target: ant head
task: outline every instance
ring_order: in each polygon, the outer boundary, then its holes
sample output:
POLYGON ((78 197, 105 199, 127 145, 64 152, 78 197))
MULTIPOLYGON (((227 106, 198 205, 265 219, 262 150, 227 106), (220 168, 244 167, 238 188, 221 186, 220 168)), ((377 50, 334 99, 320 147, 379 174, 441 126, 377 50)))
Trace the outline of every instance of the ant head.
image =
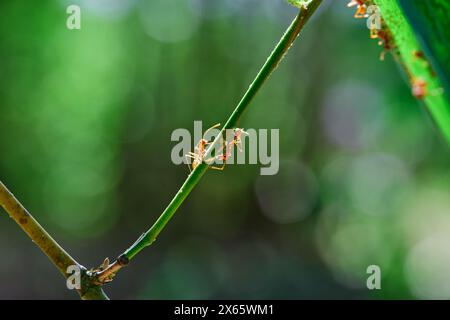
POLYGON ((348 7, 359 6, 357 7, 361 6, 365 6, 364 0, 352 0, 347 4, 348 7))
POLYGON ((421 86, 425 86, 426 85, 426 81, 422 78, 418 78, 414 80, 415 85, 421 86))
POLYGON ((244 135, 246 136, 250 135, 242 128, 235 128, 234 131, 235 135, 238 136, 244 135))
POLYGON ((413 79, 412 84, 412 90, 413 96, 417 98, 417 99, 421 99, 425 98, 426 94, 426 88, 427 84, 425 80, 421 78, 416 78, 418 79, 413 79))

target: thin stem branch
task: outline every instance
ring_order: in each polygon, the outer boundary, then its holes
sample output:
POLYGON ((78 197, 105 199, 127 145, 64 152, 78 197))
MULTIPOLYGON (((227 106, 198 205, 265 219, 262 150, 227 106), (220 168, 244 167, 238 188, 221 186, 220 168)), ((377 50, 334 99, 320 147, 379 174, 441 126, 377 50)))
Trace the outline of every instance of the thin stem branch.
MULTIPOLYGON (((206 152, 208 156, 221 139, 225 130, 234 128, 243 114, 248 108, 251 102, 262 86, 282 60, 304 26, 319 6, 322 0, 313 0, 306 6, 301 8, 299 13, 287 30, 263 66, 243 97, 235 109, 226 122, 220 133, 206 152)), ((143 249, 152 244, 190 193, 198 183, 209 167, 206 163, 200 163, 191 173, 187 178, 175 196, 151 228, 146 232, 115 261, 104 270, 98 273, 98 280, 100 283, 111 280, 114 275, 143 249)))
MULTIPOLYGON (((62 248, 46 231, 34 218, 28 211, 14 196, 0 180, 0 204, 10 216, 22 229, 31 239, 47 256, 62 274, 66 278, 68 277, 67 268, 74 265, 79 267, 84 272, 85 268, 83 267, 62 248)), ((108 299, 101 289, 90 284, 85 275, 84 276, 84 285, 78 291, 82 299, 108 299)))
POLYGON ((69 266, 75 265, 79 265, 44 229, 31 215, 27 210, 13 195, 1 181, 0 183, 0 204, 10 216, 32 240, 47 256, 64 276, 66 275, 66 271, 69 266))

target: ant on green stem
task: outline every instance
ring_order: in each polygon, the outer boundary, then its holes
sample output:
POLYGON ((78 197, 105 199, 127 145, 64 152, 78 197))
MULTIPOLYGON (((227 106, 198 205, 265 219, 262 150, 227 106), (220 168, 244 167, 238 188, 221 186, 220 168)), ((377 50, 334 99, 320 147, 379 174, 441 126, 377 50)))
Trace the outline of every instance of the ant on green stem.
POLYGON ((225 167, 227 160, 231 155, 233 147, 237 146, 239 151, 241 152, 243 151, 242 146, 242 137, 243 135, 248 136, 248 133, 241 128, 237 128, 233 129, 233 139, 229 142, 225 141, 225 143, 223 147, 222 145, 221 152, 224 148, 226 152, 219 155, 215 158, 223 162, 222 167, 212 167, 215 169, 219 170, 223 170, 225 167))
POLYGON ((194 159, 189 167, 190 171, 194 170, 197 166, 203 162, 210 166, 212 169, 223 170, 225 167, 227 159, 231 156, 233 146, 238 146, 239 151, 243 152, 242 145, 242 136, 249 134, 241 128, 237 128, 233 129, 233 137, 231 141, 225 141, 223 146, 219 150, 222 154, 205 159, 206 151, 211 142, 205 138, 208 132, 220 126, 220 124, 216 124, 205 131, 202 137, 195 147, 194 152, 190 152, 184 157, 194 159), (220 167, 215 166, 211 166, 216 160, 222 161, 224 164, 220 167))
POLYGON ((367 16, 367 7, 364 0, 352 0, 346 5, 350 8, 351 7, 357 6, 357 10, 354 16, 356 18, 366 18, 367 16))

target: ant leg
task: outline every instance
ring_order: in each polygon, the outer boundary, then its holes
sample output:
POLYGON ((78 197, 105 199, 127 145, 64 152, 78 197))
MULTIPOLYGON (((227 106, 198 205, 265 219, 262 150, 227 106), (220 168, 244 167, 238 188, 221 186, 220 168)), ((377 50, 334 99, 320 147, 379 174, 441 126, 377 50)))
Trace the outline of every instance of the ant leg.
MULTIPOLYGON (((225 141, 225 146, 223 144, 219 149, 219 150, 216 151, 221 152, 222 152, 222 154, 223 156, 223 152, 224 147, 226 146, 226 142, 225 141)), ((221 155, 216 156, 219 157, 221 156, 221 155)))
POLYGON ((215 157, 212 157, 208 159, 204 159, 204 162, 212 169, 219 170, 223 171, 226 165, 227 156, 226 158, 226 156, 222 154, 215 157), (223 161, 223 163, 221 167, 213 166, 211 165, 213 164, 215 160, 216 160, 219 159, 223 161))
POLYGON ((186 161, 188 163, 186 163, 188 166, 190 172, 192 172, 191 165, 189 164, 189 160, 188 159, 190 155, 185 155, 186 161))
POLYGON ((242 143, 242 141, 238 141, 236 144, 237 147, 240 152, 243 152, 242 143))
POLYGON ((378 32, 377 28, 373 27, 370 30, 370 38, 373 39, 379 38, 378 33, 378 32))
POLYGON ((198 159, 200 157, 199 154, 191 152, 190 152, 185 156, 189 156, 187 157, 194 159, 198 159))
POLYGON ((225 165, 224 163, 222 167, 210 166, 210 168, 216 170, 223 171, 225 167, 225 165))
POLYGON ((359 19, 361 18, 365 18, 366 16, 366 8, 363 6, 358 6, 358 8, 354 16, 354 17, 359 19))
POLYGON ((230 157, 231 155, 233 146, 237 144, 236 143, 234 139, 233 141, 232 141, 228 143, 227 142, 226 149, 226 153, 225 157, 230 157))
POLYGON ((216 155, 218 156, 211 157, 207 159, 203 159, 203 163, 204 162, 209 165, 211 165, 214 160, 215 162, 215 160, 220 158, 224 159, 226 156, 223 155, 223 153, 224 146, 223 145, 219 148, 220 149, 216 151, 221 152, 222 152, 222 154, 216 155))
POLYGON ((216 128, 220 126, 220 123, 218 123, 213 126, 209 128, 204 132, 203 137, 211 130, 216 128))
POLYGON ((209 158, 207 159, 203 159, 203 162, 208 165, 211 165, 213 160, 215 159, 213 158, 209 158))
POLYGON ((199 161, 200 163, 201 158, 198 154, 190 152, 189 153, 185 155, 186 159, 188 159, 189 158, 194 160, 195 161, 199 161))
POLYGON ((212 165, 217 158, 218 157, 220 157, 218 156, 216 157, 212 157, 207 159, 203 159, 203 162, 208 165, 212 165))
MULTIPOLYGON (((226 159, 227 158, 222 158, 223 163, 221 167, 215 166, 210 166, 211 169, 222 171, 225 169, 226 163, 226 159)), ((221 156, 223 157, 223 155, 221 156)))
POLYGON ((186 153, 185 157, 193 159, 197 159, 198 157, 198 155, 194 153, 191 153, 191 152, 187 154, 186 153))

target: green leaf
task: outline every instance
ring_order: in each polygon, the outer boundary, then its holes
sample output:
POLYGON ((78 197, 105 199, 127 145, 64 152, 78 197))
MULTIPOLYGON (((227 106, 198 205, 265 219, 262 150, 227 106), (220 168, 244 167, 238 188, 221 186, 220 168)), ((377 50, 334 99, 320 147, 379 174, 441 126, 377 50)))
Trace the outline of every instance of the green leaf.
POLYGON ((450 38, 449 34, 450 28, 450 1, 446 0, 400 0, 400 4, 408 20, 412 26, 416 34, 418 40, 423 49, 425 54, 444 85, 447 92, 450 92, 450 38))
MULTIPOLYGON (((431 9, 439 7, 428 8, 429 12, 425 12, 417 13, 417 17, 421 17, 422 21, 417 18, 412 18, 419 27, 413 28, 402 8, 398 0, 373 0, 379 8, 383 19, 392 36, 392 40, 395 46, 395 53, 398 57, 399 62, 405 71, 413 91, 416 91, 417 86, 423 87, 426 92, 422 95, 415 95, 426 104, 427 109, 441 133, 450 146, 450 103, 448 87, 446 79, 448 75, 444 69, 449 67, 446 64, 448 53, 440 53, 442 49, 429 49, 432 48, 439 48, 440 44, 435 44, 427 46, 423 44, 427 41, 430 43, 438 41, 449 31, 444 27, 449 23, 440 21, 437 15, 435 16, 431 9), (446 67, 439 67, 439 76, 437 77, 438 71, 434 69, 433 61, 445 65, 446 67), (414 30, 419 29, 426 30, 427 40, 414 30), (434 29, 443 31, 444 35, 437 35, 430 36, 434 29), (426 55, 427 51, 430 56, 426 55)), ((444 2, 437 0, 433 0, 421 1, 417 0, 417 3, 426 2, 444 2)), ((407 10, 411 15, 413 6, 407 5, 407 10)))

